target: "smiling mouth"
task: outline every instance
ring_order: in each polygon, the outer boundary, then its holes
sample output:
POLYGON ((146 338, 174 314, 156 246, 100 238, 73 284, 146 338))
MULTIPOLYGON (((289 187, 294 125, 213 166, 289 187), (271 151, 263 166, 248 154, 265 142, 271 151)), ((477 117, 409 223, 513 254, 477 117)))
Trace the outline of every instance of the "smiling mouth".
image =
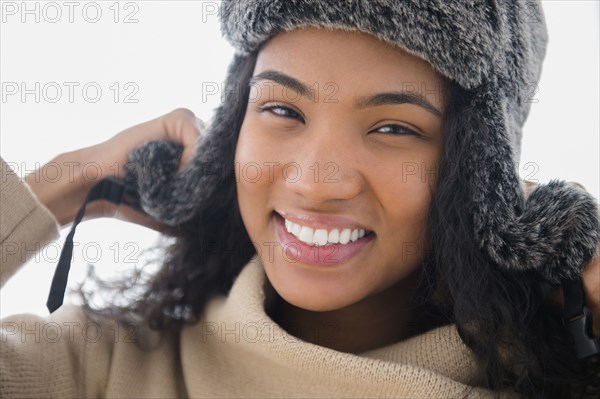
POLYGON ((283 219, 286 231, 305 244, 311 246, 345 245, 356 241, 366 236, 374 235, 374 232, 361 228, 341 227, 315 228, 291 221, 283 216, 276 213, 275 214, 283 219))
POLYGON ((376 233, 365 229, 361 232, 359 226, 345 226, 322 228, 313 223, 314 227, 304 226, 284 218, 281 214, 274 212, 274 218, 276 222, 279 242, 283 249, 285 260, 294 264, 298 263, 308 265, 327 266, 328 271, 332 266, 347 264, 349 260, 372 246, 376 233), (296 225, 301 228, 299 234, 296 225), (331 242, 328 240, 331 233, 331 242))
POLYGON ((284 218, 285 222, 286 230, 300 240, 308 245, 317 246, 324 246, 328 244, 348 244, 349 242, 353 242, 365 236, 366 232, 364 229, 354 229, 352 230, 348 228, 342 229, 335 228, 330 230, 324 229, 315 229, 292 222, 284 218))

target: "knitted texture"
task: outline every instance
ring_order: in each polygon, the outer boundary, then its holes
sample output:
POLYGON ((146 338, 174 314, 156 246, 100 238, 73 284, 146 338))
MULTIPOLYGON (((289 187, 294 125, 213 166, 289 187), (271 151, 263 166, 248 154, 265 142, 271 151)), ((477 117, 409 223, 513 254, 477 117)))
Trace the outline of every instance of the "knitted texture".
MULTIPOLYGON (((82 307, 65 305, 46 317, 24 314, 6 317, 1 320, 0 339, 0 395, 3 399, 24 398, 85 398, 100 397, 123 398, 246 397, 263 398, 301 397, 354 398, 382 397, 399 398, 463 397, 494 398, 495 393, 477 386, 481 380, 474 356, 461 340, 454 325, 443 326, 401 342, 359 354, 344 353, 303 341, 286 332, 269 317, 266 311, 274 296, 265 283, 267 278, 259 259, 255 258, 242 269, 227 296, 218 296, 208 304, 201 322, 186 327, 179 333, 168 333, 161 339, 144 325, 127 326, 109 319, 90 319, 82 307)), ((57 222, 0 159, 2 203, 16 206, 0 207, 2 245, 13 238, 29 249, 39 242, 46 243, 57 236, 57 222), (17 201, 27 205, 18 207, 17 201)), ((22 265, 25 259, 3 257, 0 261, 0 281, 4 281, 22 265)), ((507 391, 499 397, 511 397, 507 391)), ((324 329, 321 334, 327 334, 331 329, 324 329)))
POLYGON ((502 96, 507 98, 509 104, 515 105, 509 116, 515 119, 507 121, 513 146, 519 147, 521 136, 521 127, 529 111, 528 95, 531 91, 531 85, 538 81, 547 44, 547 33, 540 5, 537 1, 475 0, 447 1, 441 0, 352 0, 338 1, 308 0, 224 0, 220 10, 223 34, 240 54, 246 54, 255 50, 277 33, 308 26, 364 32, 375 36, 393 46, 398 47, 430 63, 434 69, 467 89, 473 89, 485 85, 502 91, 502 96))
POLYGON ((1 216, 0 223, 0 250, 2 266, 2 272, 0 276, 0 288, 14 274, 20 265, 34 256, 35 252, 59 236, 57 222, 52 214, 34 198, 28 186, 23 184, 18 176, 4 160, 0 157, 0 181, 2 185, 2 191, 0 191, 1 216), (24 241, 30 244, 24 247, 24 241))
MULTIPOLYGON (((222 32, 238 52, 230 67, 226 88, 230 87, 241 62, 277 33, 307 26, 366 32, 427 61, 441 74, 469 91, 470 103, 467 108, 476 110, 474 118, 465 118, 461 125, 466 157, 456 161, 465 177, 469 194, 466 200, 471 213, 475 239, 481 251, 500 267, 509 270, 537 270, 544 279, 554 284, 578 276, 595 253, 600 234, 596 200, 588 194, 559 181, 540 187, 525 199, 516 167, 520 155, 521 130, 531 107, 527 95, 538 82, 547 42, 546 26, 540 4, 536 1, 470 0, 448 2, 440 0, 356 0, 338 1, 312 0, 224 0, 221 7, 222 32)), ((189 220, 203 208, 212 191, 233 169, 231 136, 236 135, 225 103, 217 112, 188 168, 176 174, 178 150, 171 144, 151 143, 131 155, 133 174, 137 180, 145 209, 163 222, 175 225, 189 220), (134 165, 145 165, 142 171, 134 165)))

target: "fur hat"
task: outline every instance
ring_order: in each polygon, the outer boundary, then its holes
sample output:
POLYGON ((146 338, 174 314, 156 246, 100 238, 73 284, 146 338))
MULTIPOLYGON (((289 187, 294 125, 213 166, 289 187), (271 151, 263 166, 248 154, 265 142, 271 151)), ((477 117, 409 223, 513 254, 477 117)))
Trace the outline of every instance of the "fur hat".
MULTIPOLYGON (((482 0, 445 1, 441 0, 347 0, 343 1, 309 0, 223 0, 220 12, 223 34, 237 51, 230 68, 229 81, 242 60, 279 32, 310 26, 366 32, 429 62, 436 71, 470 92, 470 105, 477 110, 478 120, 465 121, 464 130, 476 139, 468 141, 470 158, 457 161, 467 181, 474 236, 480 249, 500 267, 512 270, 537 270, 548 282, 556 284, 579 275, 594 254, 600 237, 596 200, 585 192, 558 180, 539 186, 526 200, 516 166, 519 159, 522 127, 529 112, 528 91, 538 82, 547 43, 547 34, 542 9, 538 1, 482 0)), ((231 147, 224 144, 225 138, 238 134, 222 124, 227 108, 221 106, 203 136, 198 149, 186 170, 176 174, 181 149, 169 143, 151 142, 131 154, 128 172, 136 179, 144 210, 163 222, 176 225, 191 219, 210 196, 221 177, 207 171, 206 165, 221 165, 231 147)))

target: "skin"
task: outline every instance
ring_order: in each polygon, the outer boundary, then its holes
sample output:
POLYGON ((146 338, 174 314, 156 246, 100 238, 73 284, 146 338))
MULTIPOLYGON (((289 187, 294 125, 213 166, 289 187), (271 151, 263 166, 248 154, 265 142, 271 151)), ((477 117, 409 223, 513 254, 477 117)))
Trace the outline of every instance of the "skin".
MULTIPOLYGON (((426 62, 361 33, 345 33, 314 29, 302 29, 278 35, 261 50, 253 76, 269 71, 281 72, 322 91, 318 101, 299 97, 293 90, 271 81, 260 81, 254 88, 240 133, 235 159, 239 165, 275 163, 271 175, 266 167, 258 181, 238 173, 238 200, 243 220, 250 236, 260 253, 271 286, 281 299, 273 316, 281 326, 306 340, 346 352, 360 352, 392 343, 418 333, 424 326, 414 301, 423 253, 427 246, 425 219, 435 185, 435 173, 423 175, 419 172, 435 170, 442 151, 441 116, 415 104, 398 104, 357 107, 357 99, 385 92, 403 92, 408 87, 442 88, 442 79, 426 62), (375 238, 355 257, 330 267, 311 266, 289 260, 282 252, 282 245, 271 249, 279 241, 273 211, 295 212, 301 214, 345 216, 375 232, 375 238), (284 164, 298 162, 303 173, 298 182, 284 177, 284 164), (325 181, 327 163, 334 163, 338 167, 334 182, 325 181), (332 92, 325 89, 330 81, 339 89, 333 103, 322 100, 332 92), (287 108, 261 112, 259 108, 276 104, 287 108), (315 180, 314 163, 321 165, 321 176, 315 180), (405 127, 398 132, 389 129, 390 124, 405 127), (327 334, 315 334, 322 326, 327 327, 327 334), (405 172, 412 166, 417 166, 418 173, 405 172)), ((437 95, 423 95, 440 114, 444 111, 444 99, 438 89, 437 95)))
MULTIPOLYGON (((399 176, 393 168, 363 168, 393 157, 414 160, 422 157, 431 160, 439 156, 439 148, 422 144, 412 138, 367 133, 388 123, 376 123, 383 118, 388 122, 423 123, 430 115, 413 105, 389 106, 369 111, 350 111, 354 96, 382 88, 372 85, 376 79, 386 92, 392 85, 399 86, 410 71, 411 59, 405 55, 362 37, 356 36, 349 54, 342 51, 348 43, 341 37, 328 36, 320 45, 335 40, 336 46, 328 46, 324 56, 317 48, 304 48, 304 53, 295 53, 279 46, 280 61, 272 57, 278 36, 262 51, 257 68, 289 67, 286 71, 310 84, 319 83, 321 101, 311 104, 297 100, 289 106, 303 109, 309 125, 283 120, 277 123, 275 117, 250 112, 259 99, 250 104, 238 148, 238 161, 251 158, 285 161, 291 157, 303 163, 303 169, 309 177, 292 185, 280 179, 267 184, 262 180, 250 185, 240 179, 240 204, 246 203, 243 214, 254 242, 277 241, 268 220, 270 211, 281 204, 293 204, 299 208, 354 216, 377 232, 378 248, 387 254, 369 262, 358 259, 348 267, 363 278, 338 270, 330 276, 299 265, 281 264, 281 258, 262 257, 271 284, 266 290, 282 299, 273 310, 273 318, 286 328, 307 341, 352 352, 357 352, 412 335, 425 327, 417 309, 411 309, 411 299, 419 278, 419 254, 411 255, 402 262, 392 261, 394 248, 382 238, 394 236, 398 240, 408 240, 407 226, 416 232, 418 223, 404 223, 401 212, 410 209, 422 215, 418 200, 428 200, 427 190, 435 182, 408 179, 396 188, 383 187, 399 176), (262 136, 263 149, 249 141, 250 135, 264 132, 281 136, 299 135, 295 151, 288 150, 295 142, 272 143, 262 136), (323 103, 323 99, 332 92, 323 82, 338 82, 337 103, 323 103), (337 183, 325 183, 324 178, 332 171, 323 167, 328 160, 340 165, 335 176, 337 183), (321 179, 314 183, 314 172, 306 168, 316 161, 320 162, 321 179), (247 208, 253 202, 250 195, 259 195, 255 210, 247 208), (361 72, 370 69, 368 81, 361 72), (369 326, 370 336, 366 338, 364 326, 369 326), (382 71, 395 65, 405 68, 382 71), (392 228, 400 219, 402 229, 392 228), (288 269, 276 270, 277 262, 288 269), (334 64, 332 60, 344 60, 342 64, 334 64), (321 68, 328 62, 333 69, 321 68), (404 199, 392 203, 391 197, 404 199), (388 76, 395 76, 398 80, 390 81, 388 76), (392 315, 395 324, 388 323, 392 315)), ((171 140, 185 146, 180 168, 184 168, 195 148, 202 124, 189 109, 178 109, 150 121, 128 128, 107 141, 93 146, 61 154, 51 161, 52 165, 91 162, 101 165, 109 173, 114 173, 113 164, 124 165, 130 151, 151 140, 171 140)), ((69 225, 94 181, 64 172, 60 181, 44 181, 44 167, 26 177, 25 181, 42 204, 48 208, 63 228, 69 225)), ((582 275, 585 297, 593 316, 593 334, 600 338, 600 256, 596 256, 586 267, 582 275)), ((130 209, 99 202, 88 206, 88 218, 115 217, 168 233, 164 226, 130 209)), ((550 298, 558 308, 562 307, 562 293, 557 289, 550 298)), ((425 73, 427 64, 417 65, 419 73, 425 73)), ((437 121, 423 128, 436 130, 437 121)), ((287 45, 303 45, 301 38, 287 45)), ((269 254, 268 247, 259 247, 262 254, 269 254)), ((435 73, 427 77, 435 80, 435 73)))
MULTIPOLYGON (((102 177, 113 176, 121 179, 124 175, 124 166, 129 152, 148 141, 157 140, 171 140, 185 147, 179 169, 181 170, 188 162, 192 154, 204 123, 196 117, 190 110, 179 108, 165 115, 129 128, 123 131, 106 141, 92 146, 61 154, 39 169, 25 177, 25 181, 38 198, 54 216, 61 227, 64 227, 72 222, 91 187, 102 177), (82 169, 90 161, 99 166, 101 172, 98 179, 83 176, 82 169), (45 168, 54 167, 61 166, 60 179, 49 182, 42 177, 46 175, 45 168)), ((104 217, 112 217, 146 226, 168 234, 169 228, 125 206, 116 206, 106 201, 95 201, 87 206, 85 219, 104 217)))

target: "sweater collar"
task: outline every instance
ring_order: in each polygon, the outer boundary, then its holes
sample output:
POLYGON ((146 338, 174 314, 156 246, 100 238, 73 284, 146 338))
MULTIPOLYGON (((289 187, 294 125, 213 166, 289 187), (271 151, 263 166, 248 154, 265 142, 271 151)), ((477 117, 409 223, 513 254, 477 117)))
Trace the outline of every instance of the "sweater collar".
MULTIPOLYGON (((474 356, 458 335, 455 325, 446 325, 397 343, 358 354, 345 353, 303 341, 289 334, 269 317, 265 309, 271 299, 265 297, 265 283, 267 278, 260 260, 256 255, 242 270, 234 282, 228 295, 214 298, 207 306, 199 322, 184 329, 182 336, 181 351, 184 376, 190 397, 201 396, 206 384, 199 383, 199 376, 215 372, 214 367, 225 367, 228 374, 241 374, 255 385, 257 380, 265 381, 265 370, 269 370, 270 376, 282 380, 297 381, 298 377, 312 382, 314 389, 321 383, 326 384, 335 381, 347 383, 354 387, 348 395, 372 395, 374 383, 379 392, 391 392, 395 395, 408 395, 419 397, 419 389, 432 393, 426 386, 435 381, 457 389, 457 394, 470 384, 478 383, 478 374, 474 356), (210 371, 205 367, 206 357, 210 357, 210 371)), ((338 387, 335 394, 344 396, 338 387)))

